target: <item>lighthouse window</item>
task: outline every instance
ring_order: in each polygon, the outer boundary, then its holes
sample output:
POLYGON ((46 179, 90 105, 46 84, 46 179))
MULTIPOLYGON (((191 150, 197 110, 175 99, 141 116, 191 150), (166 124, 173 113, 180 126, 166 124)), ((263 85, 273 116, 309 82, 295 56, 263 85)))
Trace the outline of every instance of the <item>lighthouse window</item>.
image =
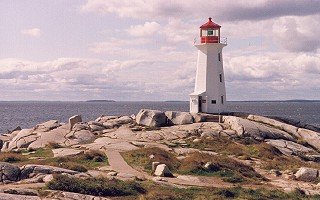
POLYGON ((213 104, 216 104, 216 100, 211 100, 212 105, 213 104))
POLYGON ((213 30, 208 30, 207 32, 208 36, 212 36, 214 32, 213 30))
POLYGON ((218 60, 221 61, 221 53, 218 53, 218 60))
POLYGON ((225 97, 221 96, 221 104, 224 104, 224 98, 225 97))
POLYGON ((222 74, 219 74, 219 77, 221 83, 222 81, 222 74))

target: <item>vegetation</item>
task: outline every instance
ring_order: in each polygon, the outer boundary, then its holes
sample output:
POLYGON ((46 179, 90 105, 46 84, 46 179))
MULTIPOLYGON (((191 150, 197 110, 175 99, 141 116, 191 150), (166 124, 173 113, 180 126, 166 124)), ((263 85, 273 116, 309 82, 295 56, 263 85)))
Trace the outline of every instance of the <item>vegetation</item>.
POLYGON ((52 190, 59 190, 79 193, 98 196, 113 197, 119 196, 115 199, 129 199, 152 200, 174 200, 197 199, 202 199, 206 200, 215 199, 247 199, 251 200, 260 199, 294 199, 298 200, 303 199, 319 199, 320 196, 306 196, 301 190, 297 190, 291 193, 286 193, 279 190, 259 188, 261 189, 246 189, 241 187, 225 188, 199 188, 195 187, 181 188, 170 186, 160 185, 153 182, 147 181, 139 183, 131 181, 122 181, 114 179, 98 178, 89 178, 85 180, 79 178, 75 178, 62 175, 55 175, 54 180, 48 183, 47 187, 52 190))
POLYGON ((267 169, 288 170, 296 170, 300 167, 311 167, 320 169, 320 164, 316 163, 309 162, 305 162, 299 158, 289 157, 284 155, 276 148, 266 143, 260 143, 245 138, 234 141, 227 138, 221 137, 214 137, 216 138, 202 140, 197 143, 193 143, 190 139, 189 143, 190 147, 195 148, 202 150, 209 150, 225 155, 234 155, 241 159, 249 160, 254 158, 262 160, 262 168, 267 169))
POLYGON ((97 196, 122 196, 135 195, 145 193, 145 190, 139 183, 131 181, 123 181, 115 179, 97 178, 89 178, 85 180, 78 178, 70 177, 62 175, 55 175, 53 180, 48 183, 47 187, 52 190, 59 190, 78 193, 97 196))
POLYGON ((2 162, 6 162, 13 163, 20 162, 26 160, 26 158, 19 153, 11 152, 1 152, 0 155, 0 161, 2 162))
POLYGON ((48 148, 42 148, 34 151, 28 152, 20 152, 10 153, 4 152, 0 153, 0 161, 13 163, 17 163, 18 165, 33 164, 48 165, 60 167, 81 172, 85 172, 90 169, 93 169, 100 166, 108 165, 108 161, 107 158, 103 152, 95 150, 91 150, 87 151, 83 154, 77 155, 75 156, 57 157, 54 158, 53 155, 52 150, 48 148))
POLYGON ((188 174, 208 176, 216 176, 221 177, 224 181, 236 183, 238 182, 242 182, 246 180, 264 180, 264 178, 259 174, 251 167, 243 164, 233 159, 223 156, 212 156, 207 154, 195 153, 190 154, 188 157, 180 161, 176 159, 174 155, 161 149, 157 148, 141 148, 143 149, 134 150, 129 152, 123 153, 124 158, 130 165, 134 166, 138 166, 142 167, 145 171, 151 172, 151 165, 153 161, 157 161, 165 164, 174 172, 182 174, 188 174), (211 162, 213 164, 208 168, 203 167, 207 162, 211 162), (154 157, 153 159, 149 159, 152 154, 154 157))

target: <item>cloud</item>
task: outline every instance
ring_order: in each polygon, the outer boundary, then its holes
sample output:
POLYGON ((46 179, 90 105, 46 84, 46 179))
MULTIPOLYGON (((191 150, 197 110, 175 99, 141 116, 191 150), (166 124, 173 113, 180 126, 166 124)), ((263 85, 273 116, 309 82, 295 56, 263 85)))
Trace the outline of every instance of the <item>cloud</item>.
POLYGON ((27 29, 21 30, 21 33, 28 36, 33 37, 40 37, 42 33, 40 29, 38 28, 29 28, 31 29, 27 29))
POLYGON ((222 21, 231 21, 254 20, 272 19, 273 18, 290 15, 291 16, 305 16, 319 14, 320 1, 312 0, 307 2, 298 0, 284 0, 280 1, 276 0, 257 0, 253 1, 249 0, 243 1, 220 1, 216 0, 203 2, 204 1, 184 0, 185 1, 175 0, 168 1, 154 0, 147 1, 141 0, 128 0, 124 1, 110 0, 106 1, 102 0, 88 0, 81 8, 82 11, 87 12, 92 12, 104 14, 109 13, 113 13, 118 15, 121 17, 130 17, 142 19, 157 19, 161 18, 167 19, 171 17, 176 17, 192 19, 192 18, 197 17, 211 16, 222 21))
POLYGON ((272 28, 276 41, 280 43, 282 47, 283 47, 287 50, 295 52, 308 51, 316 51, 320 46, 320 42, 319 38, 320 32, 320 28, 314 23, 320 20, 320 16, 310 16, 306 17, 283 17, 275 22, 272 28))
POLYGON ((152 21, 154 22, 146 22, 142 25, 141 25, 132 26, 127 30, 130 35, 139 37, 143 37, 153 35, 159 31, 161 27, 159 23, 152 21))

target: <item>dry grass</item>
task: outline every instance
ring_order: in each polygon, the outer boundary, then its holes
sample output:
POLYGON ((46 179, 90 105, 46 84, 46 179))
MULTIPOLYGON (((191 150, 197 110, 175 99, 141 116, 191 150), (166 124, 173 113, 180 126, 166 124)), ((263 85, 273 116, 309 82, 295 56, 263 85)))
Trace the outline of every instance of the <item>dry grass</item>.
POLYGON ((3 162, 15 163, 27 160, 27 158, 23 156, 19 153, 9 152, 1 152, 0 155, 0 161, 3 162))
POLYGON ((157 161, 163 163, 167 165, 171 171, 175 172, 178 168, 180 165, 180 161, 172 154, 162 149, 158 148, 142 148, 140 149, 126 152, 122 153, 122 155, 126 161, 127 162, 131 165, 134 166, 138 166, 142 167, 146 171, 151 173, 152 163, 152 162, 157 161), (154 157, 153 159, 149 159, 152 154, 154 157))

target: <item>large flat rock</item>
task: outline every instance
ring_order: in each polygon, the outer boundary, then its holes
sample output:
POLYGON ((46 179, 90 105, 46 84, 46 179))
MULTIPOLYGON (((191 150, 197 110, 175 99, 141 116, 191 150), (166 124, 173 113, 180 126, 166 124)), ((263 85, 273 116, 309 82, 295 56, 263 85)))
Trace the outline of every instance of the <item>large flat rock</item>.
POLYGON ((54 157, 60 157, 71 156, 78 155, 84 152, 84 150, 81 150, 69 148, 59 148, 55 149, 52 149, 52 151, 54 155, 54 157))

